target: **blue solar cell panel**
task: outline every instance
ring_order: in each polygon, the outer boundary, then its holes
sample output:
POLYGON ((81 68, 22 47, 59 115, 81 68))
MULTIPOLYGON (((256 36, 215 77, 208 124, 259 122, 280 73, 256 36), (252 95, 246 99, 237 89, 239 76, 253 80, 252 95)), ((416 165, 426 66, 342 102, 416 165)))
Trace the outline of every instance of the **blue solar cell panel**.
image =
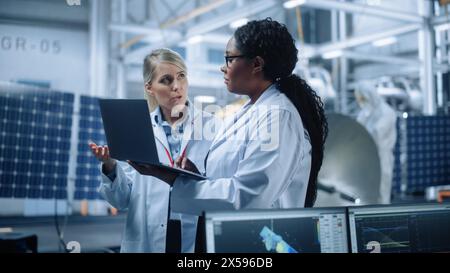
POLYGON ((7 197, 12 197, 13 195, 13 188, 9 186, 3 186, 1 187, 0 188, 0 197, 6 198, 7 197))
POLYGON ((55 198, 55 194, 53 190, 43 190, 42 193, 42 198, 46 199, 50 199, 55 198))
POLYGON ((0 125, 2 129, 1 139, 0 172, 0 196, 12 198, 66 198, 68 193, 62 194, 67 189, 68 162, 68 156, 58 157, 58 149, 64 149, 68 152, 70 145, 71 129, 74 98, 73 94, 50 91, 28 91, 20 92, 3 87, 0 91, 0 125), (59 178, 54 178, 56 173, 59 178), (62 129, 64 134, 59 133, 62 129))
POLYGON ((14 190, 14 197, 19 198, 25 198, 27 195, 27 188, 21 187, 16 187, 14 190))
POLYGON ((38 198, 42 196, 41 194, 41 190, 38 188, 31 188, 28 192, 28 196, 26 197, 31 198, 38 198))
POLYGON ((99 168, 100 164, 91 153, 88 145, 88 141, 91 140, 99 144, 106 144, 98 103, 98 98, 85 96, 80 96, 80 108, 79 131, 78 136, 79 140, 78 147, 77 166, 76 173, 77 177, 75 185, 75 199, 96 199, 101 198, 98 194, 98 187, 101 181, 99 168))
POLYGON ((97 188, 91 188, 87 193, 87 199, 91 199, 89 200, 95 199, 99 199, 101 198, 97 190, 95 189, 97 188))
POLYGON ((431 116, 421 117, 412 117, 407 120, 407 140, 408 144, 407 159, 408 169, 407 179, 408 183, 407 188, 408 193, 425 191, 425 187, 441 185, 450 183, 448 174, 450 167, 448 156, 448 137, 450 129, 447 125, 450 119, 448 116, 431 116))

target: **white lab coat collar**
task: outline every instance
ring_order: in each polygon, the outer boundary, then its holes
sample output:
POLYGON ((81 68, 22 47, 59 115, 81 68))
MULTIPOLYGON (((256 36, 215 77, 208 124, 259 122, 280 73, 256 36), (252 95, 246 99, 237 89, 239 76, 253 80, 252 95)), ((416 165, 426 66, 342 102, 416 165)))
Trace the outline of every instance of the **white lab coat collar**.
POLYGON ((224 125, 216 136, 216 137, 211 146, 210 150, 211 150, 223 143, 226 139, 227 133, 230 130, 235 130, 239 127, 245 125, 244 121, 238 125, 238 120, 243 116, 250 111, 254 111, 257 106, 270 104, 270 98, 280 93, 275 84, 272 84, 263 92, 254 104, 251 104, 251 101, 249 101, 243 105, 237 113, 231 118, 224 123, 224 125))
MULTIPOLYGON (((201 115, 201 111, 195 109, 193 103, 188 100, 188 113, 187 117, 183 122, 184 129, 183 134, 180 151, 184 151, 188 143, 191 138, 193 128, 194 119, 198 118, 198 115, 201 115)), ((159 124, 158 120, 160 121, 162 117, 162 114, 158 106, 151 114, 152 121, 154 134, 157 141, 159 141, 169 152, 170 148, 167 139, 166 135, 163 129, 159 124)))
POLYGON ((268 103, 267 99, 271 97, 272 95, 277 94, 280 92, 276 87, 276 85, 274 84, 272 84, 264 91, 253 105, 250 105, 251 104, 251 102, 249 101, 242 107, 243 109, 249 105, 251 106, 250 107, 259 105, 266 104, 268 103))

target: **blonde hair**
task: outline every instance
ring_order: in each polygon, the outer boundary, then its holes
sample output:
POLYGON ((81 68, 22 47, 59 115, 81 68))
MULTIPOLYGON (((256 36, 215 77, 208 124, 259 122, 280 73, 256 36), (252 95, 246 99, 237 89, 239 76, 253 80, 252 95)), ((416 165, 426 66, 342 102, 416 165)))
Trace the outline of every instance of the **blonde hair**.
MULTIPOLYGON (((143 73, 144 85, 153 81, 155 73, 155 70, 158 64, 165 62, 166 63, 172 64, 187 72, 187 68, 185 63, 182 57, 176 52, 170 49, 166 48, 160 48, 153 51, 144 58, 143 69, 143 73)), ((155 99, 148 95, 146 90, 144 86, 144 95, 147 100, 149 107, 150 111, 153 111, 158 105, 155 99)))

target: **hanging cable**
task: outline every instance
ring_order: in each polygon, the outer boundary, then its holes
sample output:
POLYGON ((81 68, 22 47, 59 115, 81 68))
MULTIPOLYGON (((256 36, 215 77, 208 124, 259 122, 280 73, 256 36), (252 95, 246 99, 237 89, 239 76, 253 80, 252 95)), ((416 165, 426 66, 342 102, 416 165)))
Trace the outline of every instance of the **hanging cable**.
POLYGON ((67 253, 68 251, 66 247, 66 244, 63 239, 61 231, 59 226, 58 217, 58 207, 57 202, 58 200, 55 196, 54 211, 54 222, 57 234, 58 240, 58 251, 61 252, 61 246, 63 249, 63 251, 67 253))

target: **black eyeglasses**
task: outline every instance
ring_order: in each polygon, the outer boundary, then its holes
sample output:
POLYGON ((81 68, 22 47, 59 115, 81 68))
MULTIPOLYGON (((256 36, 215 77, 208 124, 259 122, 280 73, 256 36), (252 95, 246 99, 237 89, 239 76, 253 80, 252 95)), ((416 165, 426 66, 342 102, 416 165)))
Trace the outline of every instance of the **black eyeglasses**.
POLYGON ((224 56, 225 60, 226 66, 229 67, 234 59, 239 58, 245 57, 245 55, 235 55, 233 56, 224 56))

